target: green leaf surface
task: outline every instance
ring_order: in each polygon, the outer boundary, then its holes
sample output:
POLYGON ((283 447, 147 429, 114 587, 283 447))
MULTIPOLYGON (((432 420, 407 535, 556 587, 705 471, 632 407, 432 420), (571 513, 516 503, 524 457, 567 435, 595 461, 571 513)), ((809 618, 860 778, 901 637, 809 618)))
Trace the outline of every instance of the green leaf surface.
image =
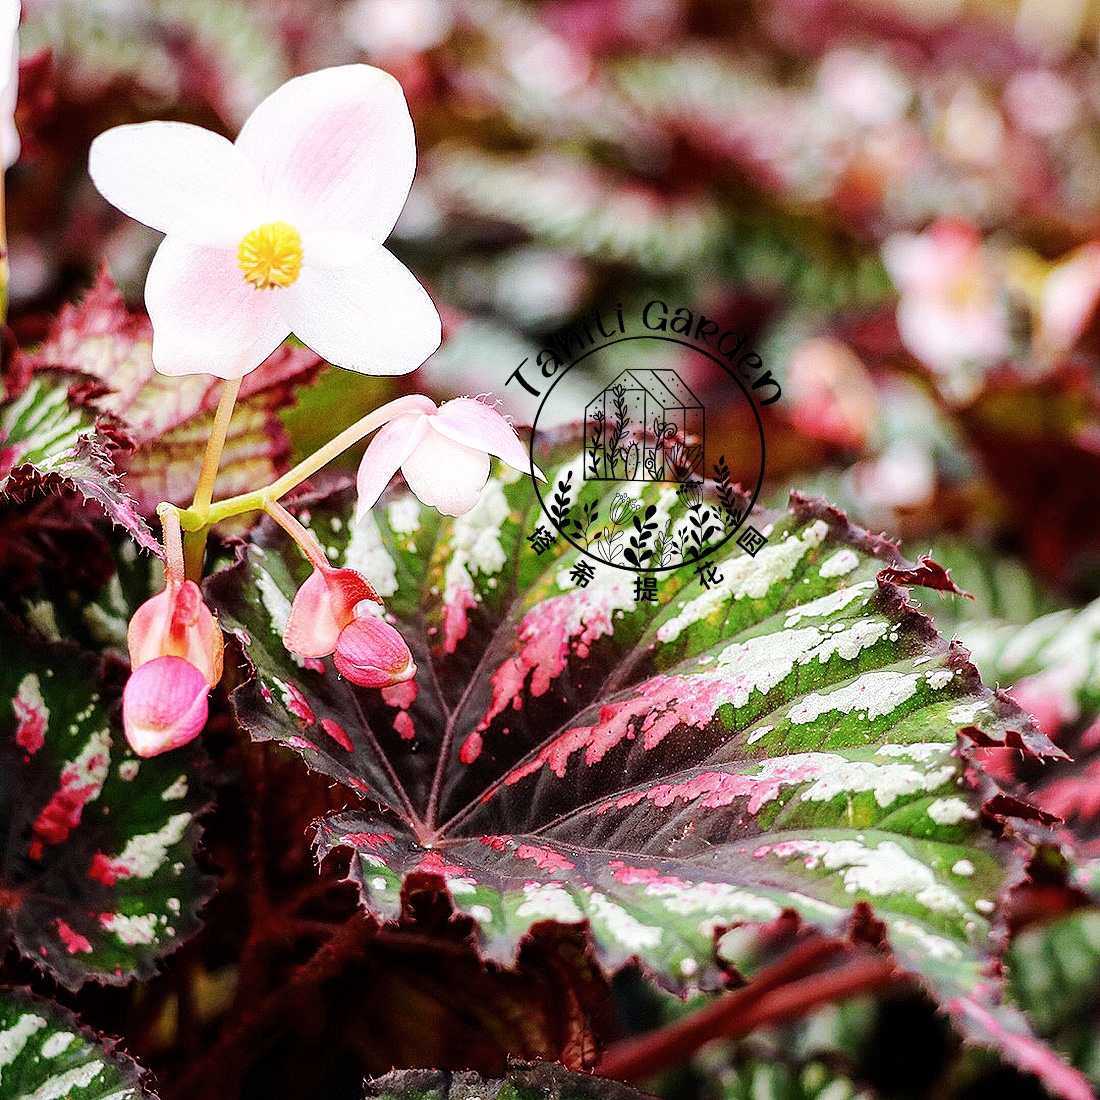
POLYGON ((57 1005, 21 989, 0 988, 0 1100, 144 1100, 157 1100, 154 1093, 142 1087, 143 1070, 131 1058, 117 1050, 114 1043, 82 1026, 73 1014, 57 1005))
MULTIPOLYGON (((871 903, 899 959, 960 1014, 968 997, 986 1002, 995 902, 1014 875, 1010 845, 998 843, 980 821, 984 801, 959 755, 959 738, 1058 755, 1016 706, 983 687, 961 649, 944 641, 895 584, 877 579, 882 568, 902 562, 893 544, 859 530, 824 503, 796 498, 787 514, 754 514, 751 521, 767 541, 754 557, 731 542, 713 556, 717 579, 706 589, 690 563, 663 573, 656 604, 643 599, 635 572, 602 564, 584 587, 575 580, 580 551, 562 538, 540 555, 527 537, 543 518, 528 477, 492 478, 475 510, 451 521, 399 495, 354 528, 350 493, 313 502, 303 515, 335 563, 360 568, 383 594, 421 669, 415 683, 380 692, 356 688, 337 676, 329 661, 298 662, 280 643, 291 599, 309 569, 286 539, 265 527, 243 561, 209 583, 210 594, 255 666, 256 678, 233 695, 238 716, 254 738, 279 740, 380 807, 328 817, 319 824, 318 851, 349 846, 366 908, 393 919, 404 874, 430 871, 446 879, 458 909, 477 921, 487 953, 507 962, 533 922, 588 922, 604 962, 615 966, 637 956, 670 985, 715 985, 714 935, 730 925, 775 919, 786 908, 827 932, 842 933, 856 901, 871 903)), ((674 531, 689 518, 674 487, 648 484, 640 495, 674 531)), ((554 486, 582 460, 572 448, 543 445, 534 456, 554 486)), ((572 507, 608 508, 606 483, 586 482, 572 507)))
POLYGON ((0 870, 0 937, 12 937, 19 951, 72 990, 90 979, 114 985, 156 973, 156 959, 173 950, 199 927, 197 912, 212 884, 195 866, 193 848, 200 832, 196 819, 208 800, 198 774, 200 754, 194 747, 143 761, 129 751, 119 727, 117 700, 103 684, 101 662, 70 644, 45 645, 24 636, 9 620, 0 643, 0 833, 5 839, 0 870))
POLYGON ((72 388, 80 383, 79 377, 62 371, 36 371, 20 394, 0 407, 0 494, 13 495, 59 481, 77 488, 85 500, 97 502, 113 522, 126 529, 143 548, 159 553, 159 546, 128 493, 122 487, 97 411, 72 388))

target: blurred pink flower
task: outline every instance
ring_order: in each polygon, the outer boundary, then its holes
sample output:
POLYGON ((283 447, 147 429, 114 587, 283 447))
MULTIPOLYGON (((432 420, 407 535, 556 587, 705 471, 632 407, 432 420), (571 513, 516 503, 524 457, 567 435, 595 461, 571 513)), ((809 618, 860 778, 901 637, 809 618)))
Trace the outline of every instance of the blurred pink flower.
POLYGON ((165 591, 149 599, 139 607, 129 623, 128 640, 132 671, 123 693, 123 726, 128 743, 140 757, 150 757, 186 744, 201 733, 208 715, 208 692, 221 678, 224 645, 221 632, 196 583, 170 576, 165 591))
POLYGON ((878 422, 878 398, 872 381, 863 363, 846 344, 828 337, 815 337, 799 345, 792 354, 788 370, 788 380, 792 391, 791 420, 803 434, 846 448, 862 450, 878 422))
POLYGON ((1011 350, 1006 304, 978 232, 966 224, 946 221, 937 223, 922 234, 897 233, 883 243, 883 261, 900 294, 896 317, 902 342, 908 350, 936 373, 955 397, 966 399, 973 388, 960 368, 990 366, 1011 350))
POLYGON ((1090 242, 1075 251, 1051 269, 1042 283, 1039 295, 1036 341, 1038 349, 1043 354, 1057 357, 1073 349, 1090 322, 1100 301, 1100 244, 1090 242))
POLYGON ((337 671, 352 682, 365 687, 386 687, 412 678, 417 671, 408 647, 398 631, 377 615, 368 612, 357 614, 357 610, 364 601, 383 603, 374 588, 363 575, 352 569, 337 569, 318 563, 296 594, 283 637, 286 649, 302 658, 319 658, 333 654, 337 671))
POLYGON ((261 103, 245 123, 235 142, 196 126, 175 122, 152 122, 116 127, 94 139, 88 165, 93 181, 108 200, 135 219, 167 234, 151 264, 144 295, 154 331, 152 357, 157 370, 170 375, 208 372, 228 379, 242 376, 262 362, 292 332, 325 359, 341 367, 371 374, 402 374, 414 369, 440 345, 440 320, 431 299, 409 271, 382 246, 406 200, 416 164, 413 126, 400 84, 385 72, 363 64, 325 69, 290 80, 261 103))
MULTIPOLYGON (((365 452, 357 474, 358 502, 357 521, 375 504, 394 473, 400 468, 411 491, 424 503, 446 515, 457 516, 469 511, 476 503, 489 476, 489 455, 495 455, 513 468, 525 472, 531 468, 528 453, 509 422, 492 407, 477 399, 457 398, 437 407, 428 398, 424 398, 424 410, 401 414, 381 427, 365 452)), ((533 473, 545 480, 536 466, 533 473)))

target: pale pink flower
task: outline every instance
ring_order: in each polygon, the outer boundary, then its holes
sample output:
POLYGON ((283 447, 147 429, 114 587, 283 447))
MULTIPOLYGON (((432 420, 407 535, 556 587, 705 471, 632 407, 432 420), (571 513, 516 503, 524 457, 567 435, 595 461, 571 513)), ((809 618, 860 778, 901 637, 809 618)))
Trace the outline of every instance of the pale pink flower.
MULTIPOLYGON (((457 398, 437 407, 426 397, 423 410, 400 414, 381 427, 365 452, 357 474, 358 501, 356 519, 361 519, 377 501, 394 473, 400 468, 411 491, 424 503, 446 515, 457 516, 469 511, 476 503, 490 471, 489 455, 495 455, 515 469, 525 472, 531 469, 528 453, 509 422, 492 407, 477 399, 457 398)), ((533 473, 543 478, 536 466, 533 473)))
POLYGON ((1100 244, 1089 242, 1052 267, 1042 284, 1039 294, 1036 342, 1040 352, 1049 356, 1059 356, 1071 351, 1093 318, 1100 298, 1100 244))
POLYGON ((337 672, 359 686, 382 688, 411 679, 416 674, 416 666, 407 645, 397 630, 377 615, 360 610, 364 601, 382 602, 374 588, 362 574, 347 568, 337 569, 318 563, 295 597, 282 639, 288 651, 304 658, 319 658, 333 654, 337 672))
POLYGON ((292 332, 328 362, 368 374, 402 374, 414 369, 440 345, 440 320, 431 299, 409 271, 383 247, 406 200, 416 166, 413 124, 399 83, 385 72, 363 64, 325 69, 290 80, 261 103, 245 123, 235 142, 196 126, 175 122, 151 122, 117 127, 95 138, 90 152, 89 173, 104 196, 130 216, 166 234, 150 268, 144 295, 154 331, 152 357, 157 370, 170 375, 207 372, 226 378, 240 377, 258 365, 292 332))
POLYGON ((132 671, 123 693, 123 725, 127 740, 138 756, 149 757, 186 744, 200 734, 208 716, 208 694, 222 676, 223 636, 196 583, 169 576, 165 591, 144 602, 137 610, 129 623, 128 640, 132 671))
POLYGON ((896 318, 902 342, 911 353, 926 364, 961 399, 969 397, 974 386, 961 367, 988 367, 1009 354, 1011 345, 1005 296, 978 232, 968 225, 946 221, 935 224, 921 235, 899 233, 889 237, 882 248, 885 265, 900 294, 896 318))
POLYGON ((19 67, 19 54, 18 31, 21 8, 20 0, 0 0, 0 162, 5 170, 17 161, 20 150, 20 139, 15 126, 14 117, 17 102, 19 67))

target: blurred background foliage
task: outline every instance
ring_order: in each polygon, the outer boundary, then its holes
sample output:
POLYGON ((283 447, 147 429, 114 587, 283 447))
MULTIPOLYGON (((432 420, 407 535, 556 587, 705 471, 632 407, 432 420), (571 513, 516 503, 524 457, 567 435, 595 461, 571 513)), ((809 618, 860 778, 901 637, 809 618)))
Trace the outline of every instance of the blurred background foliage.
MULTIPOLYGON (((234 133, 260 98, 292 74, 359 59, 385 67, 403 82, 417 128, 420 171, 390 247, 419 274, 444 314, 445 346, 413 377, 377 381, 330 369, 283 416, 293 451, 303 454, 385 396, 416 388, 438 397, 502 391, 511 369, 586 310, 658 297, 689 305, 748 337, 783 386, 783 399, 763 410, 768 448, 766 495, 779 504, 791 488, 826 495, 864 525, 902 537, 909 557, 931 550, 975 601, 925 600, 942 628, 970 645, 986 679, 1012 689, 1077 761, 1019 776, 1044 806, 1063 817, 1081 865, 1053 902, 1020 905, 1009 980, 1037 1026, 1100 1085, 1100 934, 1092 902, 1100 800, 1100 526, 1100 322, 1100 4, 1079 0, 388 0, 25 0, 19 122, 25 153, 8 177, 14 329, 25 344, 45 335, 51 314, 89 285, 102 258, 135 307, 157 236, 106 206, 84 171, 92 136, 112 124, 167 116, 234 133), (1074 994, 1055 1011, 1044 994, 1053 980, 1074 994)), ((663 1088, 669 1096, 754 1097, 943 1096, 1032 1089, 1021 1077, 994 1078, 958 1054, 916 995, 876 1006, 858 1004, 789 1033, 709 1054, 663 1088), (883 1013, 936 1051, 936 1074, 911 1051, 883 1060, 883 1013)), ((681 1010, 621 980, 619 994, 628 1027, 681 1010)), ((990 764, 1010 779, 1018 765, 1010 753, 990 764)))

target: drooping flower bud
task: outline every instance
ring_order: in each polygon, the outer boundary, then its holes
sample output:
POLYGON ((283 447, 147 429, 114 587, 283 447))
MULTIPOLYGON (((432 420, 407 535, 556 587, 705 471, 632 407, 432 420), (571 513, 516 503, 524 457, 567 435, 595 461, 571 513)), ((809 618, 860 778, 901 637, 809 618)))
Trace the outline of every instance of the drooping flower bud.
POLYGON ((296 594, 283 636, 284 645, 292 653, 305 658, 319 658, 333 654, 338 672, 357 685, 367 687, 385 687, 411 678, 417 672, 411 653, 399 632, 375 614, 356 612, 364 601, 383 603, 375 589, 363 575, 352 569, 336 569, 317 561, 312 573, 296 594))
POLYGON ((210 686, 205 676, 197 667, 181 657, 164 656, 145 663, 129 677, 123 695, 123 713, 124 731, 128 742, 137 755, 147 758, 184 745, 199 735, 204 727, 208 716, 208 695, 210 686))
POLYGON ((335 649, 334 660, 337 671, 348 680, 362 687, 382 688, 406 681, 415 676, 417 669, 408 646, 399 632, 377 615, 365 614, 356 618, 340 632, 335 649))
POLYGON ((356 606, 366 599, 382 604, 381 598, 367 579, 355 570, 318 565, 296 594, 283 636, 284 645, 292 653, 305 658, 319 658, 334 653, 340 632, 353 621, 356 606))
POLYGON ((149 757, 187 743, 201 732, 208 714, 207 693, 221 678, 224 647, 223 636, 196 583, 169 576, 166 589, 139 606, 129 624, 128 639, 132 671, 123 694, 123 727, 128 741, 138 756, 149 757))

